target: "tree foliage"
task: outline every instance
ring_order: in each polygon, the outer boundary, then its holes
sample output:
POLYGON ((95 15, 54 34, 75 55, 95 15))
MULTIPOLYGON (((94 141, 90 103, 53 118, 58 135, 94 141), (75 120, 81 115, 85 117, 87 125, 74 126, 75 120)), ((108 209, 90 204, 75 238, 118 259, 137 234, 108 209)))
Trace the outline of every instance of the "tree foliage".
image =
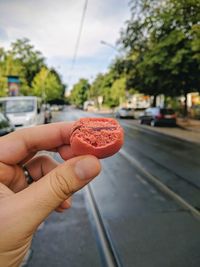
POLYGON ((48 69, 45 63, 44 58, 41 53, 35 49, 28 39, 24 38, 25 39, 19 39, 11 44, 11 48, 7 51, 2 47, 0 47, 0 96, 4 96, 8 95, 8 91, 7 78, 8 75, 14 75, 19 76, 20 80, 20 94, 25 95, 32 95, 34 94, 38 96, 46 96, 46 100, 51 100, 55 98, 60 99, 64 97, 65 87, 60 76, 55 69, 48 69))
POLYGON ((122 62, 117 60, 118 63, 114 62, 110 67, 107 73, 103 74, 99 73, 91 86, 89 93, 90 98, 96 101, 96 105, 98 106, 98 96, 102 96, 103 98, 103 104, 108 106, 111 107, 115 107, 119 105, 121 103, 125 96, 126 81, 124 77, 123 76, 122 78, 120 66, 118 72, 117 71, 114 65, 119 63, 122 62))
POLYGON ((111 89, 113 102, 116 104, 113 106, 118 106, 118 105, 123 103, 125 98, 126 92, 125 87, 126 89, 126 81, 124 77, 118 79, 116 79, 112 85, 111 89))
POLYGON ((89 88, 90 90, 90 85, 87 79, 80 79, 73 87, 70 96, 70 102, 74 104, 78 107, 82 107, 84 103, 88 98, 89 88))
POLYGON ((31 84, 36 74, 40 71, 43 66, 45 66, 44 58, 41 53, 41 52, 36 50, 33 45, 30 44, 30 40, 26 38, 22 38, 24 39, 18 39, 14 42, 11 44, 11 48, 10 53, 16 60, 20 62, 20 65, 22 65, 24 69, 25 78, 29 86, 31 86, 31 84))
POLYGON ((121 35, 119 42, 127 52, 127 58, 133 58, 132 67, 128 73, 127 84, 127 88, 135 88, 145 93, 153 95, 162 94, 174 96, 183 94, 185 95, 191 91, 200 90, 200 77, 199 73, 200 65, 200 2, 195 0, 165 0, 161 1, 145 0, 138 0, 137 5, 132 0, 132 15, 121 35), (139 17, 135 15, 137 9, 143 12, 139 17))
MULTIPOLYGON (((118 42, 124 52, 122 56, 118 56, 111 65, 106 74, 98 74, 92 84, 88 92, 87 96, 97 102, 98 96, 103 96, 103 103, 111 107, 118 105, 125 97, 128 89, 130 92, 137 91, 154 96, 154 101, 157 95, 161 94, 172 97, 183 95, 187 96, 187 93, 200 90, 200 74, 199 76, 200 65, 200 1, 192 0, 133 0, 130 1, 131 15, 120 35, 118 42)), ((78 95, 82 87, 74 87, 72 98, 75 104, 78 95)), ((86 96, 84 93, 84 100, 86 96)), ((78 103, 82 102, 77 100, 78 103)))
POLYGON ((33 95, 41 97, 47 102, 54 99, 60 99, 63 94, 63 90, 62 85, 58 80, 55 74, 53 73, 49 70, 45 68, 42 68, 40 72, 34 77, 32 84, 32 91, 33 95))
POLYGON ((20 80, 21 82, 20 86, 21 88, 21 92, 25 93, 28 88, 24 73, 24 68, 20 63, 19 61, 14 58, 12 54, 8 53, 2 48, 0 50, 0 96, 6 96, 8 92, 7 77, 9 75, 15 75, 20 76, 20 80))

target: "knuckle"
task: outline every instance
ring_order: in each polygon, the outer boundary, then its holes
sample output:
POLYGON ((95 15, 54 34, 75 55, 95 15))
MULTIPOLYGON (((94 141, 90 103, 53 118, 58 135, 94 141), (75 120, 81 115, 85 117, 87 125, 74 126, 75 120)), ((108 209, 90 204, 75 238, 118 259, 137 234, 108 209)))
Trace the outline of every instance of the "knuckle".
POLYGON ((54 193, 58 198, 62 200, 68 198, 74 192, 72 180, 70 177, 66 178, 61 171, 57 171, 57 172, 50 176, 50 179, 51 187, 54 193))

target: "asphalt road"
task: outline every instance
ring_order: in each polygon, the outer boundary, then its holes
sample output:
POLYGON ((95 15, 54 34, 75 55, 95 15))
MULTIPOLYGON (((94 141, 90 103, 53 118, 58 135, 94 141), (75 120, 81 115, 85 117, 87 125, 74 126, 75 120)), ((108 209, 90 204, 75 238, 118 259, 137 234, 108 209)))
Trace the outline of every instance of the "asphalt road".
MULTIPOLYGON (((31 267, 63 267, 67 266, 72 267, 87 266, 91 267, 106 266, 141 267, 200 267, 200 223, 198 218, 192 215, 183 202, 187 203, 198 212, 200 205, 200 146, 185 142, 144 129, 139 126, 132 125, 130 121, 122 120, 120 121, 125 131, 125 144, 122 150, 116 155, 102 161, 103 171, 90 187, 101 222, 116 262, 112 265, 107 264, 103 250, 98 230, 88 198, 88 190, 85 189, 74 195, 73 208, 63 214, 53 213, 45 222, 34 238, 29 259, 26 266, 31 267), (175 194, 170 196, 169 192, 158 186, 150 179, 152 178, 172 190, 175 194)), ((54 120, 59 121, 63 120, 68 121, 74 120, 80 117, 95 116, 81 111, 67 108, 62 112, 54 114, 54 120)), ((53 155, 56 159, 60 160, 59 156, 53 155)))

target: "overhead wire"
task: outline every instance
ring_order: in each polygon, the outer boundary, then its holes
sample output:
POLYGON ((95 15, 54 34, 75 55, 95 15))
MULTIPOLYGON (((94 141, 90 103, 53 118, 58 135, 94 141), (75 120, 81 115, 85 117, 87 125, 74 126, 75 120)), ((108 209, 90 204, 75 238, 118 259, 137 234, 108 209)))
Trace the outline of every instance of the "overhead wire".
POLYGON ((88 0, 85 0, 84 7, 83 5, 83 10, 81 18, 80 25, 77 38, 76 42, 73 56, 70 70, 69 71, 69 75, 68 84, 69 84, 71 80, 72 72, 74 68, 76 61, 78 53, 79 46, 80 44, 81 36, 83 28, 85 18, 88 4, 88 0))

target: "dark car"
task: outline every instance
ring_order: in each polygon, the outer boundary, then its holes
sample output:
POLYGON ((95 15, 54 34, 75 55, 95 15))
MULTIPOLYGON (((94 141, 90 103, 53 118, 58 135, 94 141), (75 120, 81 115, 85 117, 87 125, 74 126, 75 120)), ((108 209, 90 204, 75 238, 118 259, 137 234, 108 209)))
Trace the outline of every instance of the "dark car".
POLYGON ((140 116, 140 123, 143 124, 147 124, 153 126, 165 125, 174 126, 176 125, 176 115, 174 110, 170 108, 166 108, 152 107, 154 108, 149 108, 145 110, 143 115, 140 116))
POLYGON ((0 136, 2 136, 14 131, 15 129, 13 125, 7 117, 2 113, 0 113, 0 136))

